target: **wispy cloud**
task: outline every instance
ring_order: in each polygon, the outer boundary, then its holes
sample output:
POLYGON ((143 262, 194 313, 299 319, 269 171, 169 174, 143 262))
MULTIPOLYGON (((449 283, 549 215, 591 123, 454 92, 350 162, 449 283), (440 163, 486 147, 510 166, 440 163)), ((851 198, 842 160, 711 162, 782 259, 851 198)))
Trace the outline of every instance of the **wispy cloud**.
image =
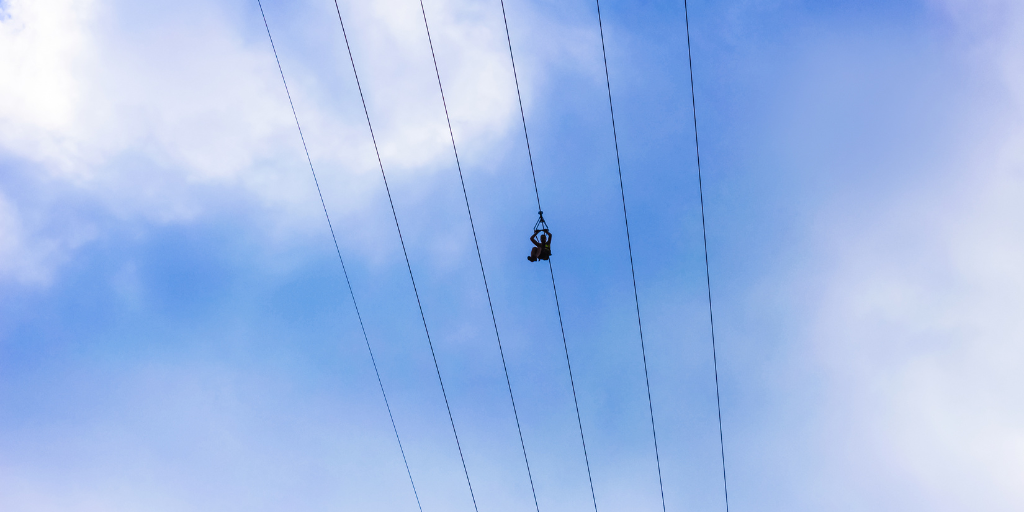
MULTIPOLYGON (((195 2, 170 6, 111 1, 15 0, 6 3, 0 31, 0 146, 8 171, 4 214, 7 259, 36 261, 32 279, 24 268, 6 264, 2 275, 26 282, 48 273, 74 243, 41 225, 66 222, 43 209, 49 195, 74 194, 81 216, 110 215, 114 219, 160 223, 188 222, 204 214, 208 194, 233 196, 267 210, 278 223, 292 224, 308 198, 309 181, 295 178, 305 167, 291 115, 255 5, 195 2), (16 195, 10 191, 14 174, 24 185, 16 195), (55 259, 30 256, 45 252, 64 253, 55 259)), ((360 209, 381 182, 331 1, 281 5, 269 2, 268 16, 316 167, 334 192, 332 205, 340 216, 360 209)), ((448 165, 451 155, 418 4, 397 0, 343 6, 385 166, 396 176, 430 175, 438 165, 448 165)), ((469 155, 495 151, 518 116, 498 10, 471 4, 441 1, 430 7, 443 74, 452 99, 449 106, 457 135, 469 155)), ((541 81, 543 72, 535 65, 532 76, 541 81)), ((302 213, 297 223, 307 225, 311 217, 302 213)), ((92 225, 104 233, 107 220, 92 225)))

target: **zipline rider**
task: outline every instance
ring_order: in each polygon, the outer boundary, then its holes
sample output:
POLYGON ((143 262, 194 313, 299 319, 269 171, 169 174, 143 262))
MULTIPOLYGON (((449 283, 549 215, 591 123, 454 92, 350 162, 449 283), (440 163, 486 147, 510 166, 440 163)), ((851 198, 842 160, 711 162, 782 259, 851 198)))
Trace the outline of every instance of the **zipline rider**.
POLYGON ((527 257, 529 261, 534 262, 541 260, 548 260, 551 254, 551 245, 552 235, 543 218, 543 212, 539 211, 539 219, 534 228, 534 232, 530 239, 534 246, 531 250, 531 254, 527 257), (538 234, 540 234, 540 240, 536 239, 538 234))

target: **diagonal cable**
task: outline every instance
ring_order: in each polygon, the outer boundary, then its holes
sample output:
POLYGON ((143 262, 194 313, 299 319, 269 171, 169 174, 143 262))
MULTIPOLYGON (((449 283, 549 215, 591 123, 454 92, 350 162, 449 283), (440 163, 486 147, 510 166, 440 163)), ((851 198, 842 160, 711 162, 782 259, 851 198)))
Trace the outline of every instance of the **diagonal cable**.
POLYGON ((525 115, 515 63, 505 7, 503 0, 500 0, 510 56, 513 73, 514 78, 524 134, 529 159, 531 174, 532 175, 536 198, 538 206, 538 210, 542 210, 539 194, 529 138, 526 124, 525 115))
POLYGON ((643 335, 641 317, 631 244, 622 173, 620 154, 617 139, 617 133, 614 112, 603 29, 601 17, 599 0, 595 0, 597 10, 608 96, 616 158, 626 231, 627 243, 629 254, 639 332, 642 352, 647 393, 656 458, 660 491, 663 508, 663 512, 666 510, 664 491, 653 408, 643 335))
POLYGON ((563 345, 566 356, 567 364, 577 417, 581 441, 583 448, 588 475, 588 479, 590 487, 595 512, 597 512, 596 496, 590 469, 588 453, 587 452, 576 392, 571 368, 571 364, 567 347, 564 328, 553 271, 553 266, 550 260, 548 260, 557 313, 563 341, 563 345))
POLYGON ((689 68, 691 91, 691 98, 694 126, 696 160, 698 173, 704 250, 707 288, 708 292, 709 316, 711 332, 716 390, 716 399, 718 415, 723 482, 726 510, 728 512, 729 508, 726 464, 724 448, 724 441, 717 361, 717 352, 714 331, 712 298, 711 293, 710 276, 703 194, 702 187, 702 178, 699 151, 699 140, 697 128, 697 120, 690 35, 688 20, 688 6, 686 0, 684 0, 684 7, 687 41, 688 62, 689 68))
POLYGON ((474 510, 478 510, 476 501, 461 445, 453 417, 427 324, 421 301, 397 215, 373 130, 365 99, 354 61, 354 59, 340 12, 340 8, 335 0, 335 6, 356 82, 364 112, 389 201, 403 253, 425 332, 449 418, 473 504, 474 510))
POLYGON ((532 494, 536 511, 540 512, 539 504, 526 450, 525 443, 515 402, 506 361, 504 355, 499 332, 480 247, 459 157, 444 93, 438 65, 423 1, 420 0, 421 10, 441 97, 462 189, 473 236, 479 264, 494 328, 501 359, 521 445, 532 494))
MULTIPOLYGON (((571 387, 573 394, 582 446, 584 454, 594 509, 597 512, 596 494, 595 494, 589 461, 578 403, 567 345, 555 280, 552 262, 548 260, 556 308, 566 357, 571 387)), ((525 117, 525 115, 514 57, 504 2, 500 0, 513 73, 520 110, 524 136, 529 158, 531 174, 533 181, 539 211, 543 210, 541 203, 532 154, 525 117)))
POLYGON ((418 507, 421 512, 422 508, 408 462, 386 394, 375 359, 365 328, 352 286, 326 206, 301 128, 297 115, 283 71, 262 6, 261 1, 257 0, 282 80, 302 143, 325 215, 350 294, 375 373, 393 428, 418 507))

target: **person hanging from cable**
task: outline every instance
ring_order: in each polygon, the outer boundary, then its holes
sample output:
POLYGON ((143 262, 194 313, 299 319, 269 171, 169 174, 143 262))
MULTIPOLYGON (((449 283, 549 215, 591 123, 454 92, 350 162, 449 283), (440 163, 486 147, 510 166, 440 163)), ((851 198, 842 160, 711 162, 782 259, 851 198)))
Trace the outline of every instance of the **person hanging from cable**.
POLYGON ((530 239, 534 246, 531 250, 531 254, 527 257, 529 261, 534 262, 541 260, 548 260, 551 254, 551 245, 552 235, 543 217, 543 212, 540 211, 538 220, 534 227, 534 232, 530 239), (539 233, 541 239, 537 239, 539 233))
POLYGON ((529 261, 534 262, 538 260, 548 260, 551 254, 550 248, 551 238, 550 231, 546 230, 537 230, 536 229, 530 240, 536 245, 531 250, 531 254, 528 258, 529 261), (538 242, 537 235, 540 234, 540 239, 538 242))

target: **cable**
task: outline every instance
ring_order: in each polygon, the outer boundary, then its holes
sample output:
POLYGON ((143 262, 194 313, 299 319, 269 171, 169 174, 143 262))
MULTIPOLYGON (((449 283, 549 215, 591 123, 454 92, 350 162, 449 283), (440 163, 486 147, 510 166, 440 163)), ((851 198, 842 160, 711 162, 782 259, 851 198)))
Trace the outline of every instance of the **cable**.
POLYGON ((444 386, 443 381, 427 324, 402 233, 382 162, 370 119, 365 99, 354 61, 354 59, 340 12, 340 8, 335 0, 336 9, 356 82, 364 112, 389 201, 403 253, 421 317, 430 350, 455 439, 474 507, 478 511, 477 503, 475 497, 451 410, 444 386))
MULTIPOLYGON (((593 482, 578 403, 564 328, 551 260, 549 258, 549 269, 561 333, 567 362, 567 366, 576 410, 581 441, 583 449, 590 488, 595 512, 598 510, 593 482)), ((512 67, 520 109, 523 128, 537 203, 539 212, 543 210, 539 196, 539 192, 528 134, 523 103, 521 95, 505 8, 503 0, 500 0, 512 67)))
POLYGON ((526 123, 524 110, 513 53, 510 35, 505 8, 503 0, 500 0, 508 44, 511 62, 519 105, 520 107, 521 117, 528 154, 538 208, 539 212, 543 210, 541 204, 532 155, 526 123))
POLYGON ((612 99, 606 51, 601 17, 599 0, 595 0, 597 10, 608 95, 616 157, 627 239, 636 308, 642 353, 650 416, 656 456, 660 492, 664 512, 666 508, 659 454, 652 401, 643 335, 639 302, 631 244, 622 173, 612 99))
POLYGON ((408 462, 386 394, 361 315, 352 286, 328 212, 308 150, 284 74, 260 0, 257 0, 282 80, 304 149, 331 234, 357 316, 378 382, 399 447, 418 507, 421 512, 422 508, 408 462))
POLYGON ((567 363, 576 411, 581 440, 583 447, 589 482, 595 512, 597 512, 596 496, 590 469, 589 460, 584 437, 578 402, 571 369, 571 365, 566 341, 564 328, 553 272, 553 266, 550 260, 548 260, 557 313, 559 321, 567 363))
POLYGON ((717 359, 717 352, 714 331, 712 298, 711 293, 709 264, 703 194, 702 187, 702 177, 699 153, 699 139, 698 135, 691 46, 688 19, 688 6, 686 0, 684 0, 684 7, 687 43, 688 60, 691 90, 691 99, 694 123, 695 149, 698 174, 704 250, 710 321, 716 391, 716 399, 718 415, 723 482, 726 510, 728 512, 729 508, 726 463, 724 448, 724 440, 717 359))
POLYGON ((430 48, 440 93, 448 127, 466 206, 470 222, 479 264, 492 319, 507 385, 514 414, 519 437, 536 510, 540 512, 538 500, 525 446, 525 443, 515 403, 508 370, 501 342, 492 300, 487 280, 480 247, 471 210, 466 187, 449 114, 444 94, 438 66, 423 2, 420 0, 421 10, 430 48))

